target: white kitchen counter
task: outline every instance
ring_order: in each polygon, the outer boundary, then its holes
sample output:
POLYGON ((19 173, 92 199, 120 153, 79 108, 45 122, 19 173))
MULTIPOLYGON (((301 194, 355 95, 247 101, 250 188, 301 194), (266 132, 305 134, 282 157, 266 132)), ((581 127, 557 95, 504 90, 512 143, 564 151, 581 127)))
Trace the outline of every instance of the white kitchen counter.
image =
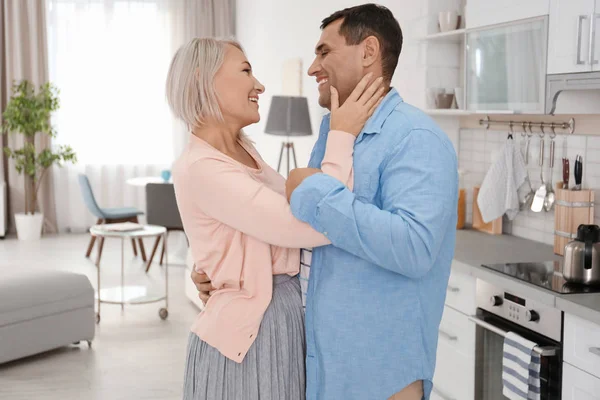
POLYGON ((529 240, 509 235, 490 235, 472 230, 458 230, 454 257, 452 269, 462 272, 502 287, 509 291, 521 292, 526 291, 528 297, 559 309, 567 313, 575 315, 600 325, 600 293, 590 294, 575 294, 561 295, 500 273, 481 266, 483 264, 525 262, 562 261, 562 257, 555 255, 552 246, 529 240))

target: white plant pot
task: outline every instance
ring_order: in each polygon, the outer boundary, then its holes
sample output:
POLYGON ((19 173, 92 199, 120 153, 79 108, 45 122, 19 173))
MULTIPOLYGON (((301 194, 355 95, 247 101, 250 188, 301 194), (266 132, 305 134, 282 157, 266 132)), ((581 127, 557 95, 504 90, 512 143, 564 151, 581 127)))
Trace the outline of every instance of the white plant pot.
POLYGON ((15 213, 15 220, 18 239, 24 241, 39 240, 41 236, 42 227, 43 223, 43 213, 28 214, 20 213, 15 213))

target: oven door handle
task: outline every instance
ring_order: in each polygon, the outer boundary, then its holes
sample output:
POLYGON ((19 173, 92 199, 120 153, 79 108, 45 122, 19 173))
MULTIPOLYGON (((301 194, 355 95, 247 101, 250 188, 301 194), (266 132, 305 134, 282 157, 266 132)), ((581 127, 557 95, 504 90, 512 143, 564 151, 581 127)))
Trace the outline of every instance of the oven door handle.
MULTIPOLYGON (((487 330, 495 333, 501 336, 505 337, 509 333, 501 329, 492 324, 488 323, 477 316, 470 316, 469 320, 479 326, 487 330)), ((533 349, 533 351, 543 357, 547 357, 556 356, 558 347, 552 346, 538 346, 533 349)))

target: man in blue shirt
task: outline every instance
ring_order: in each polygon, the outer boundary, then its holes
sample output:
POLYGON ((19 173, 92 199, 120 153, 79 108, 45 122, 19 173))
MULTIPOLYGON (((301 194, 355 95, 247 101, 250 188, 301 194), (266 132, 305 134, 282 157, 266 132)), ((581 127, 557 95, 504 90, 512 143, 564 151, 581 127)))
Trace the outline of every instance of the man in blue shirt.
MULTIPOLYGON (((333 245, 313 249, 306 303, 307 375, 307 399, 412 399, 429 398, 434 373, 438 331, 454 249, 457 213, 458 183, 456 153, 445 133, 423 112, 405 103, 395 89, 391 89, 357 138, 354 149, 354 188, 351 192, 342 183, 318 170, 324 156, 331 115, 325 116, 307 168, 293 171, 288 181, 291 208, 294 215, 328 237, 333 245)), ((321 37, 316 47, 316 57, 308 72, 319 82, 319 105, 331 109, 331 86, 336 87, 341 105, 365 74, 370 72, 383 77, 389 88, 402 46, 402 32, 392 13, 384 7, 369 4, 338 11, 323 21, 321 37)))
MULTIPOLYGON (((444 132, 423 112, 405 103, 390 83, 402 48, 402 34, 399 24, 388 9, 374 4, 366 4, 337 12, 323 20, 321 37, 316 47, 316 57, 308 72, 319 82, 319 105, 331 109, 331 87, 336 87, 339 103, 343 104, 363 76, 370 72, 383 77, 388 91, 382 102, 356 139, 354 150, 354 186, 351 192, 340 181, 319 172, 330 124, 330 115, 325 116, 307 168, 292 170, 287 185, 292 211, 297 218, 308 223, 331 240, 332 245, 313 249, 306 303, 307 377, 307 400, 411 400, 428 399, 432 388, 438 332, 454 250, 458 192, 458 176, 455 150, 444 132)), ((206 276, 191 274, 199 290, 209 290, 206 276)))

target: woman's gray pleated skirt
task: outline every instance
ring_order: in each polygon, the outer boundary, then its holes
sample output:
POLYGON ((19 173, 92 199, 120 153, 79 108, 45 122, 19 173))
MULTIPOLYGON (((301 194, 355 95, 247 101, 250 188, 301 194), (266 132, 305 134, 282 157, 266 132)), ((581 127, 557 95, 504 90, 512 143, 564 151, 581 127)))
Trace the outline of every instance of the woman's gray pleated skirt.
POLYGON ((235 362, 225 357, 217 350, 204 342, 194 333, 190 333, 184 383, 183 400, 305 400, 305 352, 304 315, 298 276, 277 275, 272 278, 274 286, 272 300, 265 313, 256 339, 241 364, 235 362))

